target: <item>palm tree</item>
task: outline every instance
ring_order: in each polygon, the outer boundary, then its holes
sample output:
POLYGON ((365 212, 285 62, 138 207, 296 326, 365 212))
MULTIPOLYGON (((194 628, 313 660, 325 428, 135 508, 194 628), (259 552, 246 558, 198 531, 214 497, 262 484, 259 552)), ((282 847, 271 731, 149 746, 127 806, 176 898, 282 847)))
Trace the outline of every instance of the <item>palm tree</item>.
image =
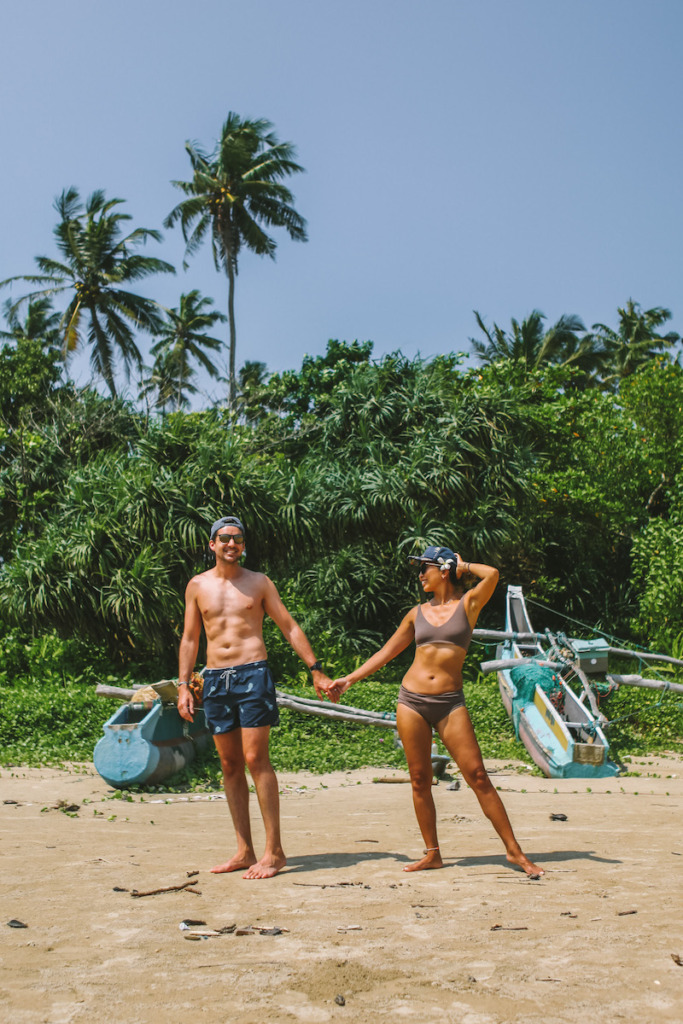
POLYGON ((41 273, 37 275, 22 275, 0 282, 0 287, 18 279, 46 286, 25 296, 10 307, 14 312, 24 303, 65 293, 73 293, 60 324, 64 356, 78 348, 86 338, 91 347, 91 366, 104 379, 112 395, 116 395, 114 376, 115 354, 121 355, 127 373, 131 363, 140 366, 141 358, 133 333, 134 328, 155 332, 160 322, 157 302, 123 289, 122 285, 159 272, 175 273, 173 266, 163 260, 138 254, 136 250, 149 239, 160 241, 162 235, 157 231, 139 227, 123 238, 121 225, 131 217, 115 209, 123 200, 115 198, 107 201, 103 190, 94 191, 84 205, 77 190, 73 187, 63 191, 54 204, 60 218, 54 232, 62 261, 42 256, 35 258, 41 273))
POLYGON ((217 322, 227 320, 226 316, 218 311, 210 309, 213 299, 203 296, 195 289, 186 294, 181 294, 178 308, 164 309, 164 320, 157 332, 159 339, 151 348, 151 353, 158 357, 154 368, 165 366, 167 371, 172 368, 176 383, 175 400, 176 412, 188 401, 183 394, 184 390, 196 392, 194 385, 186 389, 186 382, 195 374, 189 364, 190 357, 197 360, 207 371, 212 378, 218 375, 218 369, 204 350, 219 351, 224 342, 205 333, 206 329, 213 327, 217 322))
POLYGON ((39 340, 47 351, 61 348, 59 341, 59 334, 60 314, 52 310, 50 298, 41 298, 28 303, 24 320, 20 319, 19 312, 8 299, 4 304, 5 315, 9 331, 0 331, 0 337, 20 343, 24 341, 39 340))
POLYGON ((247 360, 240 369, 238 375, 238 386, 236 408, 244 417, 247 423, 255 424, 266 415, 266 409, 264 389, 269 376, 267 365, 261 361, 247 360))
POLYGON ((152 367, 143 368, 149 375, 142 380, 139 387, 139 398, 147 399, 156 393, 153 405, 164 414, 167 406, 175 403, 176 411, 189 401, 189 395, 196 393, 197 387, 191 382, 196 373, 190 366, 186 367, 182 382, 180 378, 178 360, 172 351, 164 350, 158 354, 152 367))
POLYGON ((592 337, 586 334, 579 338, 580 333, 586 330, 582 320, 576 315, 562 315, 554 325, 547 330, 544 329, 545 314, 535 308, 520 324, 515 318, 511 319, 512 331, 507 333, 495 323, 492 329, 487 328, 480 314, 475 309, 474 314, 478 325, 487 339, 487 344, 473 338, 469 339, 478 358, 485 363, 493 363, 502 360, 522 360, 528 371, 549 363, 564 366, 575 366, 588 372, 597 366, 592 337))
POLYGON ((664 335, 657 333, 658 329, 672 317, 671 311, 661 306, 642 311, 639 304, 629 298, 625 308, 618 308, 619 324, 617 331, 601 323, 593 324, 595 344, 599 347, 600 360, 607 375, 603 377, 603 383, 613 387, 619 380, 632 374, 640 367, 648 363, 658 354, 680 341, 680 335, 672 331, 664 335))
POLYGON ((283 227, 293 240, 306 241, 306 222, 291 205, 295 197, 281 180, 304 170, 294 159, 296 152, 293 144, 279 141, 270 122, 264 119, 242 119, 231 111, 222 129, 220 139, 214 151, 208 155, 192 142, 185 143, 193 169, 193 180, 172 182, 188 197, 174 208, 163 223, 168 227, 180 223, 186 244, 186 257, 196 252, 209 231, 216 269, 222 269, 228 277, 228 313, 230 336, 229 363, 229 405, 234 408, 236 395, 236 332, 234 306, 235 279, 238 271, 238 257, 243 246, 260 255, 275 258, 276 242, 263 228, 283 227))

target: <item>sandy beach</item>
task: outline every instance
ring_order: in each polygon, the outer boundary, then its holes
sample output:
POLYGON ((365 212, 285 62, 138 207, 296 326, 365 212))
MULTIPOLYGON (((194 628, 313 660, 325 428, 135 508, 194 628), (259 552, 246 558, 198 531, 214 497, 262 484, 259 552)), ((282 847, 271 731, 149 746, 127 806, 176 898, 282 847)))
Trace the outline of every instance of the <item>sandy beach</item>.
MULTIPOLYGON (((547 870, 544 878, 534 882, 506 864, 499 842, 468 788, 451 789, 447 779, 435 787, 444 870, 406 874, 401 868, 422 852, 407 784, 374 779, 406 779, 402 772, 373 769, 323 776, 281 775, 283 831, 289 866, 273 880, 253 881, 208 872, 232 852, 232 832, 225 801, 217 794, 148 794, 121 801, 89 764, 67 770, 7 768, 0 773, 1 850, 3 855, 0 992, 7 1020, 17 1024, 153 1024, 194 1020, 239 1023, 415 1021, 421 1024, 576 1024, 590 1020, 650 1024, 683 1018, 683 939, 683 761, 671 757, 633 759, 630 776, 596 782, 543 780, 504 762, 487 761, 525 852, 547 870), (139 897, 132 894, 189 883, 191 888, 139 897)), ((256 801, 252 798, 257 842, 263 842, 256 801)))

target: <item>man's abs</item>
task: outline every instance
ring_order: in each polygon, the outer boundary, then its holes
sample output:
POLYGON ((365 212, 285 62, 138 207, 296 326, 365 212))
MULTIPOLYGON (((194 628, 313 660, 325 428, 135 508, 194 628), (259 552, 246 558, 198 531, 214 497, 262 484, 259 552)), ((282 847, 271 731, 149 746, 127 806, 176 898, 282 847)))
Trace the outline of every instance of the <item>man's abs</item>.
POLYGON ((229 667, 264 660, 267 656, 262 634, 262 626, 264 613, 259 574, 245 573, 240 577, 238 584, 213 578, 208 572, 202 581, 197 600, 207 640, 207 667, 218 668, 229 667))

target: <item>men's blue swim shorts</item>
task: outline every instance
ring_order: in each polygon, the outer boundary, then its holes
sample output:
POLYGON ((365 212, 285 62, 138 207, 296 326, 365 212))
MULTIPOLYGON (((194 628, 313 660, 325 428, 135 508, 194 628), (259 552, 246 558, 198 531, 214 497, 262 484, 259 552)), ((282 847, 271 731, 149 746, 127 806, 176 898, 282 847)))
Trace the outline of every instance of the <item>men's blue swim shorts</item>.
POLYGON ((267 660, 255 662, 223 669, 204 669, 203 704, 206 721, 212 734, 226 733, 236 729, 278 725, 279 717, 274 684, 267 660))

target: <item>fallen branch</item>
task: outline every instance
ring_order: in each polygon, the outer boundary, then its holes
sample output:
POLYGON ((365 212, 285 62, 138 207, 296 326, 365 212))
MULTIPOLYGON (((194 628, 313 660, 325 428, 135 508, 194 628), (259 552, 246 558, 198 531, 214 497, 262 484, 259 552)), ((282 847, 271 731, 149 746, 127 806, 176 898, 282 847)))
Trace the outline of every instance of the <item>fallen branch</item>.
POLYGON ((185 890, 192 891, 198 894, 198 890, 190 888, 194 885, 194 881, 189 881, 179 885, 156 888, 156 889, 141 892, 136 890, 131 891, 131 895, 133 898, 137 898, 169 892, 175 892, 185 890))

